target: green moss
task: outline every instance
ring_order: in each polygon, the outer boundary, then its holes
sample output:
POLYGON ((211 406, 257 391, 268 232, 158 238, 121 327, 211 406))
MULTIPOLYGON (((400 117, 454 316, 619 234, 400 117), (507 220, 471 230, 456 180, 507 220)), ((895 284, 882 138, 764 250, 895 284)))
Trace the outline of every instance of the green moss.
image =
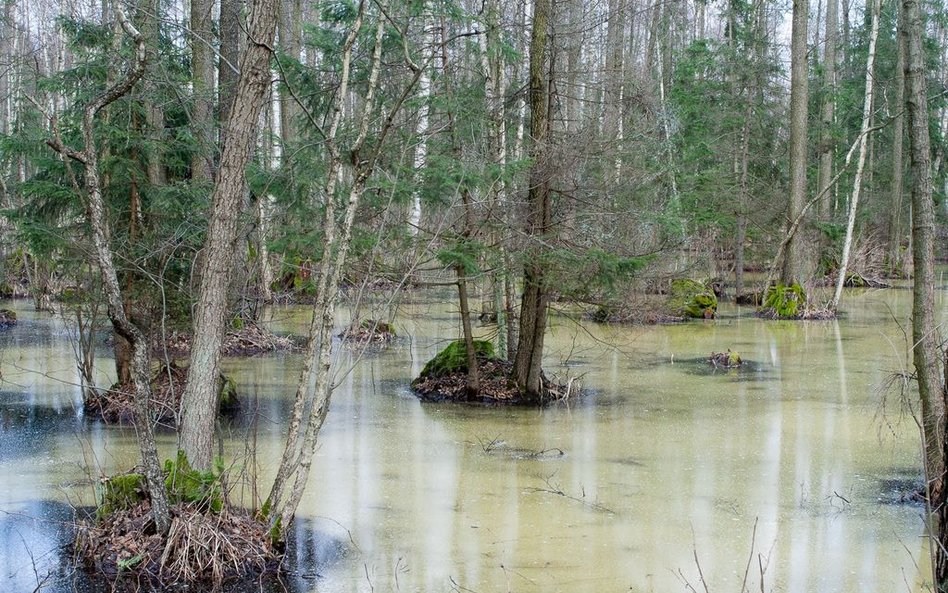
POLYGON ((223 498, 220 485, 220 479, 223 469, 218 462, 215 471, 202 471, 194 469, 190 466, 184 451, 179 450, 175 460, 166 460, 164 468, 166 474, 165 483, 169 496, 169 500, 173 503, 182 502, 204 504, 214 512, 219 512, 223 507, 223 498))
POLYGON ((8 309, 0 309, 0 326, 5 325, 14 325, 17 321, 17 315, 15 311, 8 309))
POLYGON ((235 410, 239 408, 239 402, 236 383, 233 378, 221 373, 218 378, 218 394, 219 410, 225 412, 235 410))
MULTIPOLYGON (((462 340, 453 341, 426 364, 421 373, 420 377, 438 377, 457 372, 467 372, 467 350, 462 340)), ((476 355, 478 359, 487 360, 497 358, 491 341, 479 340, 473 340, 476 355)))
POLYGON ((119 572, 131 569, 141 563, 145 556, 139 553, 127 559, 123 559, 117 560, 117 568, 119 572))
POLYGON ((806 296, 802 288, 799 284, 787 285, 778 284, 768 288, 762 309, 771 311, 777 318, 790 319, 796 318, 802 313, 802 308, 806 302, 806 296))
POLYGON ((668 308, 672 314, 693 318, 714 318, 718 304, 717 299, 713 291, 702 283, 689 279, 674 279, 671 284, 671 292, 668 302, 668 308))
POLYGON ((101 501, 96 512, 96 518, 102 519, 117 511, 135 506, 146 498, 146 490, 144 476, 138 473, 128 473, 107 478, 104 482, 101 501))

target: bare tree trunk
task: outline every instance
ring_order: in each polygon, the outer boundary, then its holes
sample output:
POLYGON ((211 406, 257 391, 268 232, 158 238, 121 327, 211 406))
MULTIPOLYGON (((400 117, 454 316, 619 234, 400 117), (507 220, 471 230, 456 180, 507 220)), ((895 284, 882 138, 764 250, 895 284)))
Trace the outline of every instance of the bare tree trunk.
POLYGON ((842 292, 845 281, 854 230, 856 213, 858 205, 870 134, 874 80, 874 66, 881 8, 881 0, 873 0, 871 16, 872 22, 867 59, 863 116, 860 135, 860 145, 856 171, 854 178, 852 196, 850 201, 847 227, 835 292, 828 306, 833 311, 837 308, 842 292))
POLYGON ((923 41, 924 23, 919 0, 902 0, 902 36, 906 51, 905 74, 905 93, 910 144, 912 201, 913 209, 913 253, 914 277, 912 323, 913 358, 921 407, 921 426, 927 490, 928 526, 935 590, 942 593, 948 590, 948 487, 946 481, 946 391, 941 370, 944 352, 940 349, 934 310, 934 238, 935 224, 932 198, 931 153, 923 41))
MULTIPOLYGON (((832 176, 833 160, 835 148, 832 131, 834 120, 836 97, 836 61, 838 0, 827 0, 826 17, 826 29, 823 65, 823 93, 821 111, 821 118, 820 139, 818 148, 819 158, 818 183, 818 190, 822 191, 832 176)), ((820 203, 820 216, 827 220, 832 214, 833 201, 831 192, 827 191, 824 198, 820 203)))
MULTIPOLYGON (((895 109, 893 125, 892 166, 892 200, 889 223, 887 267, 890 273, 898 275, 902 269, 901 246, 902 237, 901 218, 903 206, 904 162, 904 123, 903 106, 905 102, 905 40, 900 33, 896 40, 898 44, 894 87, 895 95, 894 99, 895 109)), ((901 30, 902 11, 901 2, 896 2, 898 13, 898 19, 901 30)))
MULTIPOLYGON (((626 0, 609 0, 608 7, 607 41, 605 51, 605 72, 604 133, 605 139, 616 140, 621 140, 622 136, 621 120, 623 87, 622 82, 626 0)), ((613 175, 613 182, 617 183, 621 177, 622 161, 617 144, 613 148, 616 153, 613 175)))
MULTIPOLYGON (((58 127, 53 119, 55 138, 48 144, 62 155, 83 164, 85 193, 88 201, 88 213, 96 259, 100 269, 108 303, 108 315, 115 331, 128 341, 133 351, 131 371, 135 387, 135 424, 151 506, 152 515, 158 532, 164 535, 170 526, 169 506, 155 441, 150 406, 151 395, 149 353, 147 339, 140 329, 128 320, 109 241, 109 227, 106 214, 99 168, 99 156, 94 134, 94 122, 97 114, 109 104, 129 93, 145 73, 146 49, 144 37, 127 19, 120 5, 116 3, 113 9, 124 32, 135 41, 136 51, 134 65, 124 78, 108 88, 84 108, 82 127, 84 147, 80 152, 70 148, 63 143, 58 127)), ((79 182, 75 175, 70 174, 74 189, 79 190, 79 182)))
MULTIPOLYGON (((808 91, 807 68, 807 34, 808 0, 793 0, 791 47, 790 148, 790 193, 787 211, 788 226, 802 212, 807 188, 807 111, 808 91)), ((804 255, 802 234, 794 230, 787 248, 782 268, 781 283, 788 285, 801 282, 803 270, 802 264, 804 255)))
POLYGON ((212 207, 200 275, 201 281, 194 322, 194 336, 187 382, 182 399, 182 413, 179 445, 195 468, 205 469, 211 466, 214 428, 217 415, 217 380, 219 372, 220 349, 225 329, 229 280, 232 273, 234 253, 238 248, 240 221, 246 189, 246 169, 256 138, 259 117, 270 83, 269 63, 276 24, 276 0, 254 0, 251 4, 248 27, 248 43, 242 57, 240 74, 229 119, 225 124, 225 138, 217 180, 212 196, 212 207))
POLYGON ((542 397, 542 380, 541 369, 544 337, 547 319, 548 293, 545 271, 537 255, 543 250, 539 243, 551 232, 550 170, 546 159, 549 125, 548 101, 549 97, 549 82, 546 78, 546 55, 548 31, 551 22, 552 0, 535 0, 530 48, 529 83, 533 164, 530 170, 530 182, 528 193, 527 235, 537 242, 528 248, 535 256, 529 258, 524 267, 524 290, 521 303, 519 344, 514 362, 514 380, 523 391, 526 398, 538 400, 542 397))
POLYGON ((230 110, 238 80, 239 68, 241 31, 240 24, 240 15, 244 4, 243 0, 221 0, 220 10, 219 29, 220 48, 218 62, 218 101, 219 111, 218 120, 222 123, 227 122, 230 116, 230 110))
POLYGON ((193 181, 210 182, 213 176, 213 149, 214 145, 213 120, 213 99, 212 94, 214 82, 213 59, 213 40, 212 21, 214 4, 213 0, 190 0, 191 65, 192 84, 191 131, 194 136, 196 144, 191 163, 191 173, 193 181))
MULTIPOLYGON (((301 52, 301 29, 302 9, 300 0, 279 0, 279 7, 280 11, 279 36, 281 50, 293 60, 299 60, 301 52)), ((298 135, 296 131, 299 115, 299 108, 295 100, 286 89, 279 89, 280 127, 280 136, 283 146, 283 155, 289 154, 290 147, 296 143, 298 135)))

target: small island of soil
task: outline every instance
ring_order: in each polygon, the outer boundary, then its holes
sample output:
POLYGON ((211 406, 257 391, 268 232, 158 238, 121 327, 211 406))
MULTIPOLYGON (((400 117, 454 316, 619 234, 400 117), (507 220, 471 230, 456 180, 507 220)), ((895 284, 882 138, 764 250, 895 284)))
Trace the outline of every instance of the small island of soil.
POLYGON ((496 356, 491 341, 474 340, 474 344, 478 366, 479 390, 474 395, 468 392, 467 351, 463 341, 457 340, 452 342, 443 350, 426 364, 421 373, 411 384, 411 388, 423 401, 471 403, 508 405, 541 405, 579 395, 578 384, 572 381, 564 385, 554 382, 545 376, 541 378, 544 395, 539 401, 527 398, 512 379, 513 364, 496 356))
POLYGON ((273 542, 266 524, 249 511, 229 504, 223 487, 221 468, 206 472, 192 469, 183 454, 179 452, 178 459, 165 461, 164 476, 170 502, 171 524, 167 534, 158 533, 152 518, 143 474, 132 472, 103 479, 100 503, 93 517, 79 521, 73 546, 78 562, 97 579, 103 579, 112 585, 111 590, 126 590, 120 585, 126 581, 130 590, 138 590, 142 584, 151 584, 153 590, 221 590, 223 585, 257 578, 266 571, 278 572, 283 553, 282 545, 273 542))
POLYGON ((726 352, 712 353, 708 360, 708 364, 716 368, 737 368, 743 365, 744 362, 737 352, 732 352, 729 348, 726 352))
POLYGON ((360 322, 355 321, 338 335, 344 342, 352 343, 359 345, 375 344, 380 345, 387 344, 395 341, 397 334, 394 325, 390 323, 371 319, 367 319, 360 322))
MULTIPOLYGON (((174 423, 178 412, 187 376, 187 368, 179 366, 173 361, 169 364, 160 366, 152 377, 151 384, 152 392, 151 407, 156 422, 168 425, 174 423)), ((106 390, 90 390, 86 395, 84 406, 86 414, 102 420, 107 423, 120 423, 131 424, 134 420, 134 385, 130 383, 118 383, 106 390)), ((239 409, 236 385, 232 379, 222 374, 218 377, 219 403, 221 413, 232 413, 239 409)))
MULTIPOLYGON (((227 357, 244 357, 273 352, 281 352, 297 350, 298 346, 291 337, 277 335, 268 329, 252 322, 246 322, 242 328, 232 330, 226 333, 221 348, 221 355, 227 357)), ((189 356, 193 342, 193 335, 186 332, 174 332, 162 343, 157 344, 155 348, 156 354, 162 356, 166 354, 180 358, 185 358, 189 356)))

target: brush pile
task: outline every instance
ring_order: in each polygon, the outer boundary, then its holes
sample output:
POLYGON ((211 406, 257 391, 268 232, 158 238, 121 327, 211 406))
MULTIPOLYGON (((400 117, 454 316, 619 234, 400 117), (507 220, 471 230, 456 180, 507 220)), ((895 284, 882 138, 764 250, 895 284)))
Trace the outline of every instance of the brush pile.
MULTIPOLYGON (((236 329, 226 333, 222 345, 221 354, 226 357, 244 357, 273 352, 285 352, 299 349, 297 343, 290 337, 278 335, 266 328, 254 323, 247 323, 240 329, 236 329)), ((193 335, 186 332, 172 332, 163 342, 156 344, 154 348, 156 355, 162 356, 166 353, 173 357, 185 358, 189 356, 193 343, 193 335)))
POLYGON ((375 344, 379 345, 391 343, 396 339, 397 334, 393 324, 372 319, 366 319, 361 322, 355 321, 338 335, 343 341, 360 345, 375 344))
POLYGON ((266 525, 255 519, 247 511, 225 507, 219 512, 211 512, 205 505, 181 502, 171 507, 172 520, 169 532, 164 536, 157 533, 151 515, 150 503, 146 500, 128 508, 116 510, 98 521, 81 523, 78 528, 75 550, 77 557, 87 569, 112 581, 128 575, 134 583, 149 582, 163 590, 205 585, 197 590, 218 590, 225 583, 247 579, 278 567, 283 552, 271 543, 266 525))

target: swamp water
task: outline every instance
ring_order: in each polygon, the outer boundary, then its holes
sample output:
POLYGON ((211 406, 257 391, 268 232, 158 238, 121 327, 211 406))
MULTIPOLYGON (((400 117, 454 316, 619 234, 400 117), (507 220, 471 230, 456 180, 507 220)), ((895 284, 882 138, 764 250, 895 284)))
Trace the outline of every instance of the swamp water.
MULTIPOLYGON (((682 591, 690 587, 715 593, 739 592, 745 579, 749 590, 779 591, 861 592, 920 591, 928 573, 920 505, 892 503, 919 478, 918 430, 911 418, 901 416, 897 390, 888 392, 884 406, 882 388, 905 363, 910 291, 879 290, 850 293, 841 306, 847 317, 838 322, 777 322, 753 319, 751 309, 722 308, 718 321, 651 327, 603 327, 555 315, 547 341, 547 372, 581 377, 590 395, 573 403, 540 410, 420 403, 407 388, 424 363, 460 331, 452 304, 409 293, 395 321, 401 337, 393 346, 361 355, 351 348, 336 349, 337 384, 294 536, 292 591, 347 592, 423 591, 524 592, 682 591), (732 348, 753 364, 739 370, 712 372, 704 361, 711 352, 732 348)), ((71 519, 70 505, 92 505, 97 476, 127 470, 139 456, 133 431, 83 419, 68 327, 58 319, 33 312, 25 301, 0 305, 17 309, 21 322, 0 335, 0 591, 73 591, 60 521, 71 519)), ((278 355, 226 361, 225 370, 236 377, 245 406, 245 419, 225 426, 224 456, 244 458, 249 443, 256 443, 260 487, 266 489, 282 449, 282 436, 300 365, 299 355, 278 355)), ((278 331, 304 333, 305 308, 272 310, 271 326, 278 331)), ((167 457, 174 444, 166 433, 159 444, 167 457)), ((940 290, 937 305, 943 319, 947 302, 940 290)))

